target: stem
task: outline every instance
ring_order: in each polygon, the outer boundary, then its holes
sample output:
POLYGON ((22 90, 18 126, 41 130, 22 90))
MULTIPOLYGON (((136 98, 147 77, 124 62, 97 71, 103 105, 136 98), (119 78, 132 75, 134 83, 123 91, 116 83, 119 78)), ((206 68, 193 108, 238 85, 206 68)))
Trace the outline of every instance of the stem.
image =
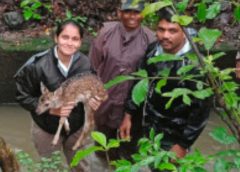
POLYGON ((108 172, 111 172, 110 159, 108 153, 108 151, 106 151, 105 154, 106 154, 106 158, 108 166, 108 172))
MULTIPOLYGON (((240 145, 240 126, 234 118, 232 114, 233 110, 234 109, 228 109, 226 105, 225 101, 223 98, 223 94, 220 90, 216 83, 217 83, 216 79, 214 78, 210 72, 209 71, 206 75, 207 79, 215 94, 217 103, 222 107, 226 114, 228 118, 231 122, 233 126, 229 128, 233 134, 237 137, 238 142, 240 145), (234 126, 234 130, 233 128, 234 126)), ((199 62, 202 69, 205 69, 204 57, 203 56, 196 45, 192 40, 190 36, 184 27, 181 26, 187 38, 191 45, 193 50, 196 54, 199 62)), ((177 11, 173 4, 172 3, 172 8, 177 15, 177 11)), ((227 124, 228 127, 232 125, 227 124)))

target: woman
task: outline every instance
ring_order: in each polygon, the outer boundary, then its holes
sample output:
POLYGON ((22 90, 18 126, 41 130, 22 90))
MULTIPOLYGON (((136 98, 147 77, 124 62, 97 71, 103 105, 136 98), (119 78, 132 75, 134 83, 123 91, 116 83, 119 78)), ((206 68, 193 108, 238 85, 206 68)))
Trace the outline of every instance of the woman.
MULTIPOLYGON (((41 96, 40 85, 41 81, 51 92, 55 90, 60 86, 62 82, 76 74, 90 71, 90 63, 88 57, 79 52, 79 49, 81 45, 83 34, 83 30, 75 21, 67 20, 58 26, 54 38, 56 45, 50 49, 35 55, 28 60, 18 71, 15 76, 17 91, 16 99, 26 110, 30 111, 33 119, 32 134, 34 144, 40 156, 46 157, 50 156, 52 152, 63 149, 65 155, 68 163, 70 163, 76 151, 72 151, 72 147, 80 135, 84 120, 84 111, 83 106, 80 102, 76 107, 73 102, 68 102, 62 107, 56 109, 52 109, 38 116, 35 112, 39 97, 41 96), (68 117, 71 130, 69 134, 63 131, 62 131, 60 139, 56 146, 52 146, 51 142, 57 129, 59 118, 63 116, 68 117)), ((87 162, 82 161, 73 171, 81 172, 82 171, 90 171, 87 162)), ((96 110, 100 104, 100 102, 93 98, 90 102, 91 107, 96 110)))

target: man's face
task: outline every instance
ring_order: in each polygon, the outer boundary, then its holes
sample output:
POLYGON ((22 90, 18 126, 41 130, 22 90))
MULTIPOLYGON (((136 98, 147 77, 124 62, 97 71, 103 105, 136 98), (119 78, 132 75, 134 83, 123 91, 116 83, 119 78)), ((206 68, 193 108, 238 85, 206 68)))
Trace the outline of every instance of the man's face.
POLYGON ((119 10, 118 12, 118 16, 121 21, 126 29, 128 31, 132 31, 138 28, 140 25, 143 18, 140 12, 139 11, 131 10, 119 10))
POLYGON ((184 45, 185 41, 185 35, 179 24, 170 22, 164 19, 163 19, 159 21, 157 29, 157 37, 163 49, 166 53, 174 54, 178 52, 184 45))

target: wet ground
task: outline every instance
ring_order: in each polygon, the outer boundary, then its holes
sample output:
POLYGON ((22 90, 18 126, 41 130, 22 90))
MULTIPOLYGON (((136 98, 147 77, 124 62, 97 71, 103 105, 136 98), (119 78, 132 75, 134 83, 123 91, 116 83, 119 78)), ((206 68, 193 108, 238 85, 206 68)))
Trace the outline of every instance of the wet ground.
MULTIPOLYGON (((6 142, 12 146, 12 147, 24 150, 26 152, 32 156, 32 157, 37 158, 37 155, 35 151, 30 137, 30 133, 31 117, 29 113, 20 107, 16 105, 4 105, 0 106, 0 117, 1 115, 0 124, 0 136, 4 138, 6 142)), ((198 149, 202 152, 206 154, 210 154, 218 151, 219 150, 225 149, 229 147, 227 147, 219 144, 213 140, 211 138, 208 134, 213 128, 220 126, 224 126, 224 125, 218 117, 214 114, 212 114, 206 128, 205 129, 197 141, 193 146, 193 149, 197 148, 198 149)), ((93 168, 92 172, 103 172, 104 167, 98 166, 100 165, 96 165, 93 168)), ((95 158, 93 157, 94 164, 96 164, 97 163, 95 158)), ((233 147, 237 147, 236 145, 233 147)))

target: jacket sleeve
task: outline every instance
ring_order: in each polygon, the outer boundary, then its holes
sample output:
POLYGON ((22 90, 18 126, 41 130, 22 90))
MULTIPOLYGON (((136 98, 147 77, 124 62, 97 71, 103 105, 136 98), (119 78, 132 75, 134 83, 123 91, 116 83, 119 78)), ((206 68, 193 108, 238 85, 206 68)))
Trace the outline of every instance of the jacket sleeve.
POLYGON ((37 108, 38 99, 40 95, 40 85, 37 77, 35 68, 33 64, 31 64, 29 65, 24 67, 24 68, 17 72, 18 73, 14 76, 16 83, 16 90, 17 88, 16 95, 16 99, 22 107, 31 112, 35 112, 36 106, 37 108))
POLYGON ((103 55, 102 51, 103 47, 102 48, 103 44, 102 37, 101 35, 94 39, 90 48, 89 55, 91 64, 91 68, 95 71, 98 72, 98 69, 100 65, 103 60, 103 55))

